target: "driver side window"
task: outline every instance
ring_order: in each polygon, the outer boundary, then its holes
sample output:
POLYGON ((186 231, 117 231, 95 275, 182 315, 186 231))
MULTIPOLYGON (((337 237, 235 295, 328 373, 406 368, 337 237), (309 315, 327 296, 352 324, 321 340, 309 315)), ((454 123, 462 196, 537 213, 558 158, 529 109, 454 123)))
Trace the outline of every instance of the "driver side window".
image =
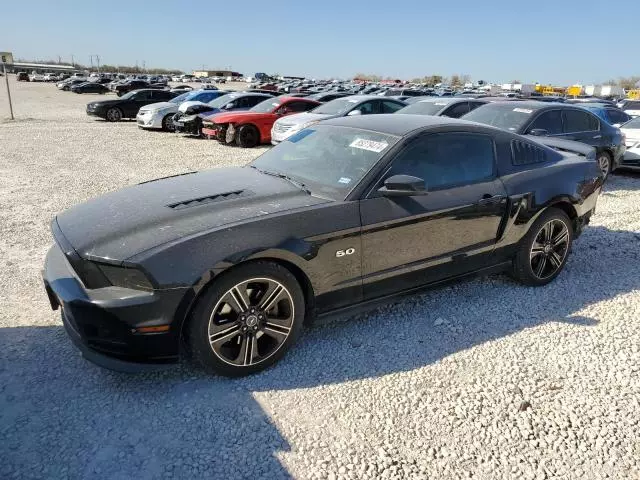
POLYGON ((560 110, 552 110, 543 113, 538 116, 527 130, 529 132, 535 129, 542 129, 547 131, 551 135, 562 134, 562 118, 560 110))
POLYGON ((489 135, 466 133, 444 133, 421 136, 411 143, 394 159, 392 166, 385 178, 395 175, 409 175, 424 179, 427 190, 434 190, 461 185, 469 184, 493 178, 495 161, 494 144, 493 140, 489 135))

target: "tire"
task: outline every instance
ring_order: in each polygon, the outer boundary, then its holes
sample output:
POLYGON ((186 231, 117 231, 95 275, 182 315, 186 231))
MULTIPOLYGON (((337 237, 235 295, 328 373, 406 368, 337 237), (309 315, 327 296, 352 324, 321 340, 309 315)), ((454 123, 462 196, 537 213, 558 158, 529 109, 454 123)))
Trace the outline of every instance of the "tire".
POLYGON ((558 276, 564 267, 570 252, 574 234, 571 220, 564 211, 556 208, 549 208, 535 221, 526 235, 521 241, 514 259, 512 275, 517 280, 525 285, 532 286, 540 286, 548 284, 558 276), (551 225, 551 231, 547 230, 551 225))
POLYGON ((598 153, 597 158, 597 162, 605 181, 611 172, 613 162, 611 154, 605 151, 598 153))
POLYGON ((209 372, 230 377, 245 376, 262 370, 276 363, 295 342, 301 332, 305 314, 305 304, 302 290, 293 274, 287 269, 275 263, 261 261, 242 265, 224 274, 210 285, 194 307, 186 329, 186 342, 192 356, 209 372))
POLYGON ((105 115, 106 120, 110 122, 114 122, 121 121, 122 119, 123 114, 121 110, 120 109, 116 107, 111 107, 113 108, 108 109, 105 115))
POLYGON ((235 140, 237 145, 244 148, 253 148, 258 144, 260 140, 260 136, 258 130, 252 125, 243 125, 237 130, 235 140))
POLYGON ((171 132, 175 132, 175 127, 173 123, 173 118, 174 114, 168 114, 163 118, 162 123, 162 129, 165 131, 171 132))

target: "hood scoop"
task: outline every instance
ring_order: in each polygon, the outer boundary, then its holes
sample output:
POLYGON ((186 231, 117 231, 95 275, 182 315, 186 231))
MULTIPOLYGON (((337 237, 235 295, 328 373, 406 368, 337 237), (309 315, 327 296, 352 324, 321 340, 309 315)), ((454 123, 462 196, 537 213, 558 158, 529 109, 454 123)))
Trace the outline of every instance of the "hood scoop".
POLYGON ((248 190, 236 190, 238 191, 233 191, 209 196, 192 199, 172 204, 167 205, 170 209, 178 210, 213 203, 250 196, 254 193, 248 190))

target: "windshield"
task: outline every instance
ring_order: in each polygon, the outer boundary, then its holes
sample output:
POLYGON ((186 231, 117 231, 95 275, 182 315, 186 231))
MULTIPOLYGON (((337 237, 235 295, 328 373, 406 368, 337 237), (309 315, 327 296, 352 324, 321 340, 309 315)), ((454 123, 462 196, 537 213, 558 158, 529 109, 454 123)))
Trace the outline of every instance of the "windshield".
POLYGON ((249 110, 250 112, 265 113, 269 113, 281 105, 281 102, 276 98, 269 98, 261 102, 256 105, 249 110))
POLYGON ((236 94, 227 94, 219 97, 209 102, 208 103, 209 106, 216 108, 220 108, 222 107, 231 101, 240 97, 236 94))
POLYGON ((302 130, 266 152, 254 161, 252 165, 260 170, 288 176, 305 185, 312 193, 338 200, 343 200, 351 189, 355 187, 364 176, 399 139, 399 137, 365 130, 325 125, 316 126, 302 130))
POLYGON ((485 124, 512 131, 516 131, 522 127, 528 120, 535 109, 518 106, 518 102, 510 103, 498 103, 488 104, 481 106, 462 117, 462 119, 485 124))
POLYGON ((431 115, 435 115, 449 104, 445 101, 427 101, 423 100, 411 104, 395 112, 396 113, 410 114, 431 115))
POLYGON ((137 92, 137 90, 133 90, 123 95, 118 99, 122 100, 127 100, 132 98, 137 92))
POLYGON ((178 104, 189 99, 189 96, 191 92, 187 92, 177 96, 170 100, 171 103, 178 104))
POLYGON ((344 114, 352 109, 361 102, 361 100, 347 97, 332 100, 312 110, 312 112, 317 114, 336 115, 340 115, 344 114))
POLYGON ((635 117, 622 125, 621 128, 638 129, 640 129, 640 117, 635 117))

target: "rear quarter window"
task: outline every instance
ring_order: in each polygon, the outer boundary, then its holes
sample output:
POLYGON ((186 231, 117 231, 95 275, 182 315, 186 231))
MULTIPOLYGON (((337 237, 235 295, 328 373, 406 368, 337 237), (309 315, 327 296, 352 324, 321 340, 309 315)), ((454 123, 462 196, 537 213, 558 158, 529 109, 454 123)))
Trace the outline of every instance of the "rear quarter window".
POLYGON ((512 158, 512 165, 517 166, 536 164, 547 162, 552 159, 548 151, 545 149, 524 141, 518 140, 512 140, 511 144, 512 158))

